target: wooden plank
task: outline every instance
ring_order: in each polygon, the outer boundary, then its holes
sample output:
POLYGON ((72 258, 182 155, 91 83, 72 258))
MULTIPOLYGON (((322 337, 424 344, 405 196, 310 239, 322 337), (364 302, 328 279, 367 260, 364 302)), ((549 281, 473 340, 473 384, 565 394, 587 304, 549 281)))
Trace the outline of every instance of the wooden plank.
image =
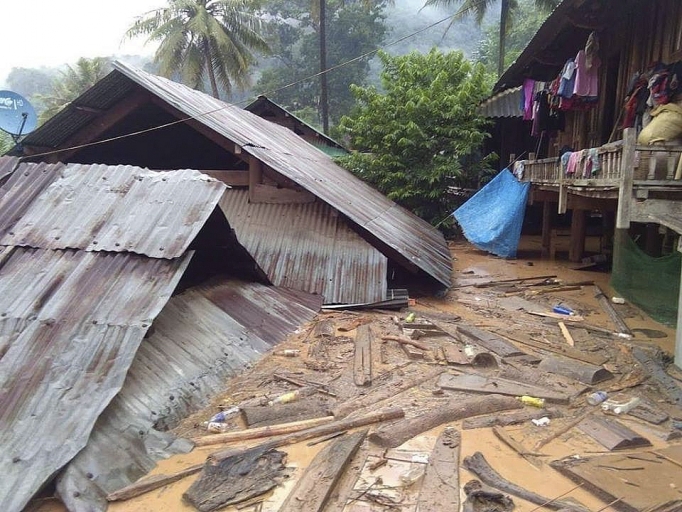
POLYGON ((632 332, 631 331, 623 319, 603 292, 599 286, 594 285, 595 291, 595 297, 599 303, 602 309, 606 312, 610 319, 616 327, 617 331, 618 332, 632 336, 632 332))
POLYGON ((446 427, 438 438, 431 454, 425 471, 424 478, 417 501, 417 512, 429 512, 439 510, 459 511, 460 507, 459 464, 461 437, 459 432, 453 427, 446 427))
POLYGON ((166 474, 154 475, 142 478, 136 482, 118 490, 110 493, 106 497, 107 501, 121 501, 133 498, 175 482, 186 477, 197 473, 203 469, 204 463, 194 465, 171 474, 166 474))
POLYGON ((523 352, 514 345, 503 338, 493 333, 472 326, 464 325, 458 325, 457 331, 471 338, 478 344, 500 356, 505 357, 524 354, 523 352))
POLYGON ((623 145, 621 165, 621 181, 619 187, 616 221, 616 229, 628 229, 630 226, 630 222, 632 206, 633 201, 632 196, 636 147, 636 132, 634 128, 625 128, 623 135, 623 145))
POLYGON ((591 416, 584 419, 578 426, 579 429, 591 437, 610 451, 640 447, 645 446, 651 446, 651 442, 647 439, 615 420, 591 416))
POLYGON ((367 429, 346 436, 325 446, 315 457, 303 474, 297 481, 294 487, 280 508, 278 512, 321 512, 327 503, 331 494, 340 478, 345 468, 367 435, 367 429))
POLYGON ((435 378, 446 370, 439 368, 426 371, 410 378, 401 378, 396 382, 392 382, 373 389, 363 396, 358 398, 353 398, 343 403, 333 410, 335 418, 342 418, 355 411, 370 406, 374 406, 380 402, 389 398, 394 398, 399 394, 412 388, 418 386, 435 378))
POLYGON ((316 400, 307 400, 284 404, 273 404, 272 406, 252 407, 243 407, 241 411, 246 425, 251 428, 256 427, 260 427, 290 422, 322 417, 330 414, 327 405, 316 400))
POLYGON ((645 352, 641 348, 635 347, 632 352, 633 356, 640 364, 644 370, 656 383, 660 391, 671 401, 679 406, 682 406, 682 390, 675 380, 666 373, 664 369, 645 352))
POLYGON ((496 425, 492 430, 496 437, 508 446, 513 449, 516 453, 535 466, 539 468, 542 467, 542 462, 534 456, 542 454, 539 454, 530 452, 522 445, 510 436, 506 430, 496 425))
POLYGON ((445 360, 448 364, 453 365, 467 365, 471 363, 468 357, 464 352, 463 348, 450 343, 440 345, 445 360))
POLYGON ((589 354, 567 346, 556 346, 541 342, 531 338, 521 339, 504 333, 505 336, 514 341, 528 346, 534 348, 555 353, 560 354, 566 357, 598 366, 603 364, 609 360, 608 357, 601 354, 589 354))
POLYGON ((584 317, 577 315, 565 315, 558 313, 553 312, 531 311, 524 311, 527 313, 532 315, 550 318, 558 319, 563 321, 580 322, 584 321, 584 317))
POLYGON ((323 510, 325 512, 343 512, 364 467, 367 461, 370 452, 369 443, 362 443, 356 453, 347 465, 347 469, 343 473, 332 492, 328 501, 323 510))
POLYGON ((204 171, 200 171, 230 186, 245 187, 249 185, 249 177, 250 175, 248 170, 206 170, 204 171))
POLYGON ((359 386, 367 386, 371 384, 372 378, 371 344, 372 340, 372 333, 369 325, 362 325, 357 328, 355 340, 354 362, 353 373, 354 383, 359 386))
POLYGON ((586 384, 591 385, 613 378, 613 374, 604 368, 586 363, 557 357, 544 358, 538 367, 541 370, 565 376, 586 384))
POLYGON ((370 435, 370 440, 381 447, 390 448, 396 447, 415 436, 442 424, 456 421, 473 416, 522 408, 521 403, 513 398, 499 395, 492 395, 484 397, 474 398, 465 400, 455 399, 449 401, 436 408, 429 408, 422 411, 415 417, 396 421, 379 428, 370 435))
POLYGON ((262 183, 263 179, 263 167, 262 162, 258 159, 254 157, 249 159, 249 202, 255 202, 256 193, 256 189, 258 185, 262 183))
POLYGON ((382 336, 381 340, 388 341, 395 341, 403 345, 409 345, 423 351, 427 351, 431 348, 426 345, 415 340, 401 337, 400 336, 386 335, 387 336, 382 336))
POLYGON ((256 203, 277 204, 303 204, 315 202, 315 196, 304 190, 297 190, 262 184, 255 184, 252 189, 250 185, 250 202, 256 203))
POLYGON ((575 342, 573 338, 568 329, 563 321, 559 321, 558 324, 562 334, 570 346, 573 347, 575 346, 575 342))
POLYGON ((462 429, 466 430, 469 429, 490 428, 496 426, 504 426, 515 425, 528 422, 533 419, 539 419, 543 417, 554 418, 563 416, 561 412, 555 409, 540 409, 529 408, 522 410, 509 413, 488 415, 465 419, 462 424, 462 429))
POLYGON ((498 394, 517 397, 516 396, 527 395, 545 399, 550 402, 561 404, 569 404, 570 396, 546 387, 537 386, 504 378, 498 377, 475 374, 453 375, 449 374, 444 374, 440 377, 437 385, 443 389, 479 393, 498 394))

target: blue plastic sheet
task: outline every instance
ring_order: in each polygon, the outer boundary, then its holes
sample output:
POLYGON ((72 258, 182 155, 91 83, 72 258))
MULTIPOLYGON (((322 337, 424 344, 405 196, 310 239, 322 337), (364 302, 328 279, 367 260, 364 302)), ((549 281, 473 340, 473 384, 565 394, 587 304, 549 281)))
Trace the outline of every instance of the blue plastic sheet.
POLYGON ((498 175, 460 207, 452 213, 461 227, 467 239, 478 248, 504 258, 515 258, 520 238, 527 199, 530 188, 530 182, 519 182, 516 178, 508 169, 504 169, 498 175))

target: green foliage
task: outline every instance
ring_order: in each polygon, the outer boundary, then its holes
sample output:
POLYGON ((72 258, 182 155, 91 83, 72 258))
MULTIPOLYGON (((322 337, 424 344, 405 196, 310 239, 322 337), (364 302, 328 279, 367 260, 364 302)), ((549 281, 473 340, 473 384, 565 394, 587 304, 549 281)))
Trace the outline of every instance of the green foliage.
MULTIPOLYGON (((279 24, 279 39, 273 49, 279 64, 264 71, 256 85, 257 92, 267 95, 286 108, 293 111, 318 107, 319 100, 319 79, 310 77, 319 73, 319 39, 314 27, 314 21, 309 12, 300 10, 298 14, 299 18, 297 24, 291 21, 279 24), (284 85, 295 84, 280 91, 284 85)), ((350 59, 374 50, 381 44, 386 30, 383 20, 383 5, 367 5, 360 3, 348 2, 344 4, 334 3, 327 4, 327 66, 333 67, 350 59)), ((354 104, 354 99, 350 91, 350 84, 364 84, 368 74, 370 57, 366 57, 327 73, 330 120, 334 123, 344 114, 349 112, 354 104)), ((311 124, 319 124, 319 120, 315 118, 311 124)))
POLYGON ((126 33, 127 37, 147 36, 149 41, 160 41, 155 57, 161 75, 169 77, 177 73, 188 86, 201 89, 203 81, 208 77, 214 97, 219 97, 218 84, 229 94, 234 84, 239 88, 245 88, 249 82, 249 69, 256 61, 254 52, 268 53, 269 47, 264 36, 265 26, 257 11, 260 6, 257 0, 168 0, 168 7, 158 9, 140 17, 126 33))
POLYGON ((0 156, 5 154, 14 146, 14 142, 9 134, 5 132, 0 130, 0 156))
POLYGON ((343 116, 338 131, 342 138, 349 138, 354 152, 350 156, 339 159, 339 163, 399 203, 433 224, 439 223, 453 210, 454 200, 448 192, 448 186, 469 186, 478 184, 480 174, 487 170, 489 161, 479 154, 482 143, 488 135, 484 129, 485 121, 477 112, 477 106, 485 97, 490 87, 482 65, 473 65, 459 52, 443 53, 433 49, 427 54, 412 53, 404 56, 392 57, 383 52, 378 53, 384 68, 381 76, 384 92, 379 92, 375 87, 351 87, 359 105, 351 116, 343 116))
MULTIPOLYGON (((517 9, 514 13, 513 23, 507 26, 507 32, 505 44, 505 68, 511 65, 518 57, 548 16, 548 11, 536 8, 534 0, 519 0, 517 9)), ((498 19, 495 23, 490 24, 485 27, 483 37, 475 53, 475 58, 484 65, 490 73, 496 73, 499 56, 499 37, 500 23, 498 19)))
POLYGON ((67 65, 65 70, 59 72, 58 76, 53 80, 50 92, 46 94, 36 94, 35 98, 44 108, 39 117, 40 125, 56 114, 86 90, 92 86, 112 70, 110 60, 106 58, 98 57, 93 59, 81 58, 76 62, 75 66, 67 65))

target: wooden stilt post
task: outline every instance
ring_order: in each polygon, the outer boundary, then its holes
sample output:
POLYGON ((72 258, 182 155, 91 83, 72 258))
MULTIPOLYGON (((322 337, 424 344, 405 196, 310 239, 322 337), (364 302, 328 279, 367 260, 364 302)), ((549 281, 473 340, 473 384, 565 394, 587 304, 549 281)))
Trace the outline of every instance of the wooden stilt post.
POLYGON ((551 233, 553 212, 552 209, 554 207, 553 203, 544 200, 543 205, 542 228, 542 245, 541 243, 542 250, 541 254, 542 258, 550 258, 551 233))
POLYGON ((636 134, 634 128, 627 128, 624 130, 623 151, 621 166, 621 180, 619 190, 616 224, 616 229, 626 229, 630 227, 631 210, 634 173, 634 167, 636 143, 636 134))
POLYGON ((572 218, 570 234, 570 239, 569 260, 573 262, 577 262, 581 261, 585 247, 586 221, 588 211, 580 209, 574 209, 572 213, 572 218))

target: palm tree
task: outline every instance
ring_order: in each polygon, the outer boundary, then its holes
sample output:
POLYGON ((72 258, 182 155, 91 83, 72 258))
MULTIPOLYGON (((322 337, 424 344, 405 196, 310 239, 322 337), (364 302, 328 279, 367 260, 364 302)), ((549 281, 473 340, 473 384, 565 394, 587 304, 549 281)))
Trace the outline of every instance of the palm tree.
POLYGON ((160 69, 160 74, 169 77, 177 72, 189 86, 200 88, 204 78, 208 76, 213 96, 219 98, 218 83, 229 95, 234 85, 243 89, 249 84, 248 69, 255 61, 254 51, 268 53, 269 47, 263 35, 265 24, 256 14, 257 0, 168 0, 169 6, 152 11, 138 18, 125 35, 129 38, 146 35, 149 41, 160 41, 154 58, 160 69))
MULTIPOLYGON (((457 20, 473 14, 478 25, 481 25, 485 15, 490 7, 498 0, 427 0, 424 6, 441 6, 450 7, 453 3, 460 4, 460 7, 453 17, 453 20, 457 20)), ((505 49, 506 35, 512 21, 514 12, 518 9, 518 0, 501 0, 500 15, 499 53, 498 68, 498 76, 501 76, 504 70, 505 49)), ((548 12, 555 8, 562 0, 534 0, 536 7, 548 12)))
POLYGON ((111 63, 108 58, 97 57, 92 59, 80 58, 74 66, 68 65, 53 82, 49 93, 43 95, 39 94, 35 95, 36 100, 45 108, 39 116, 39 123, 41 124, 56 114, 106 75, 111 69, 111 63))

